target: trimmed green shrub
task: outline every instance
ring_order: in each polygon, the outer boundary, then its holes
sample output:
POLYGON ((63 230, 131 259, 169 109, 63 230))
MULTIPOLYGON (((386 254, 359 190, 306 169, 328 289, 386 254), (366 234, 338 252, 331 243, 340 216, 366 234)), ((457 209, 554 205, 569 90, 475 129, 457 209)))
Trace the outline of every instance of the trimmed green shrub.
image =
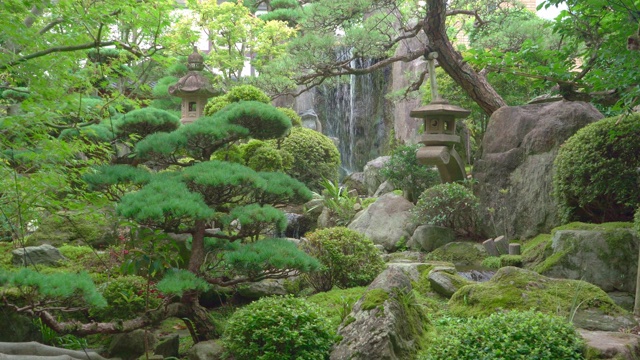
MULTIPOLYGON (((108 305, 103 308, 92 310, 91 314, 100 320, 107 321, 115 319, 125 320, 134 318, 144 311, 146 302, 145 298, 147 285, 146 279, 142 277, 133 275, 118 277, 107 283, 102 293, 103 297, 107 300, 108 305)), ((156 292, 155 288, 151 287, 149 294, 149 309, 155 308, 160 304, 161 300, 156 292)))
POLYGON ((292 126, 301 126, 302 122, 302 118, 298 115, 296 111, 290 108, 278 107, 277 109, 282 112, 291 120, 292 126))
POLYGON ((214 97, 209 100, 205 106, 204 111, 204 115, 209 116, 213 115, 214 114, 222 109, 231 103, 228 99, 226 95, 224 95, 220 96, 214 97))
POLYGON ((329 327, 330 322, 321 314, 319 309, 315 304, 307 303, 304 299, 289 297, 267 297, 254 302, 235 312, 228 321, 223 338, 223 342, 228 351, 237 359, 278 360, 323 360, 327 358, 330 349, 335 339, 334 331, 329 327))
POLYGON ((637 184, 638 178, 636 171, 640 166, 640 112, 627 116, 607 118, 586 126, 580 130, 563 144, 554 162, 555 171, 553 181, 555 197, 558 201, 560 214, 564 222, 579 221, 598 223, 618 221, 631 221, 635 210, 640 203, 640 188, 637 184))
POLYGON ((288 153, 280 149, 276 149, 269 143, 264 141, 252 139, 247 143, 240 145, 239 148, 243 163, 247 166, 257 171, 280 171, 284 172, 291 167, 294 158, 288 153))
POLYGON ((433 168, 418 163, 416 155, 416 152, 421 145, 403 145, 394 149, 388 161, 381 170, 381 174, 391 182, 395 188, 402 190, 406 199, 415 203, 419 195, 428 188, 436 184, 440 183, 439 173, 433 168))
POLYGON ((335 227, 318 230, 306 235, 307 240, 303 245, 304 250, 319 260, 323 266, 322 270, 310 273, 305 275, 307 279, 314 289, 318 291, 328 291, 334 286, 345 288, 369 285, 384 268, 384 262, 380 256, 379 251, 367 237, 353 230, 343 227, 335 227))
POLYGON ((240 85, 234 87, 230 89, 226 95, 228 102, 251 101, 256 101, 268 104, 272 101, 263 91, 256 87, 251 85, 240 85))
POLYGON ((475 228, 477 216, 476 212, 479 205, 478 199, 473 194, 471 190, 460 184, 456 183, 443 183, 432 187, 426 190, 421 194, 415 207, 411 210, 414 222, 421 224, 427 224, 446 227, 453 229, 460 234, 465 235, 473 235, 475 232, 475 228))
POLYGON ((583 353, 584 345, 582 339, 569 322, 562 318, 533 311, 512 311, 504 313, 495 313, 486 318, 470 319, 464 323, 451 325, 445 328, 439 338, 431 342, 432 346, 418 358, 422 360, 452 360, 507 359, 511 360, 550 359, 576 360, 584 359, 583 353))
MULTIPOLYGON (((308 128, 298 127, 292 127, 290 135, 281 140, 279 147, 289 153, 294 158, 291 168, 285 172, 290 176, 302 182, 314 191, 320 191, 322 187, 321 183, 323 178, 333 181, 338 181, 338 171, 340 164, 340 155, 338 149, 331 139, 321 133, 308 128)), ((270 143, 276 146, 277 142, 273 140, 270 143)))
POLYGON ((169 112, 161 109, 150 107, 131 111, 116 120, 114 123, 116 130, 116 134, 121 137, 127 137, 133 134, 142 137, 158 132, 170 132, 176 130, 180 125, 180 119, 169 112))

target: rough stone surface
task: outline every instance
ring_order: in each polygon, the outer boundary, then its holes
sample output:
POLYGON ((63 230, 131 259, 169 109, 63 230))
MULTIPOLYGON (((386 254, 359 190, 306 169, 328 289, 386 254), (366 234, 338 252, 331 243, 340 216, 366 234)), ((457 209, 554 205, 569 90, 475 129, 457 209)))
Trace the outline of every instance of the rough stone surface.
POLYGON ((358 195, 367 195, 367 189, 365 183, 365 177, 364 172, 353 172, 345 177, 342 182, 349 190, 355 189, 358 195))
POLYGON ((640 336, 633 334, 617 332, 591 331, 583 329, 578 330, 585 341, 587 346, 593 349, 591 350, 598 353, 598 359, 636 360, 640 357, 640 336))
POLYGON ((449 228, 431 225, 421 225, 416 228, 411 238, 407 243, 407 247, 410 249, 425 252, 431 252, 437 248, 449 243, 455 241, 455 234, 453 230, 449 228))
POLYGON ((364 167, 364 182, 367 191, 366 196, 373 196, 378 188, 385 180, 380 171, 386 162, 388 162, 390 158, 389 156, 383 156, 372 160, 368 162, 364 167))
POLYGON ((162 355, 164 357, 174 357, 179 358, 179 334, 170 334, 172 335, 165 336, 159 339, 158 343, 154 350, 154 354, 158 355, 162 355))
POLYGON ((301 117, 302 125, 304 127, 315 130, 322 133, 322 126, 317 114, 313 109, 308 109, 298 115, 301 117))
POLYGON ((343 338, 333 349, 330 356, 331 360, 386 360, 407 359, 409 354, 414 354, 416 350, 416 344, 409 329, 416 324, 410 324, 405 311, 398 297, 411 291, 411 283, 409 277, 400 269, 392 267, 382 272, 372 283, 363 297, 356 303, 347 319, 339 329, 337 334, 343 338), (378 306, 368 310, 363 307, 370 292, 384 290, 388 295, 388 299, 378 306))
POLYGON ((373 197, 378 197, 391 192, 395 190, 395 188, 391 182, 387 180, 380 184, 380 185, 375 192, 374 191, 373 197))
POLYGON ((410 237, 413 232, 414 228, 410 220, 410 211, 414 206, 413 204, 399 195, 391 193, 383 195, 379 198, 359 215, 349 224, 348 228, 359 232, 370 238, 374 244, 379 244, 384 246, 385 250, 390 251, 395 250, 399 241, 404 237, 405 241, 410 237))
POLYGON ((449 271, 443 271, 440 269, 433 269, 428 275, 428 280, 430 284, 432 289, 437 293, 447 298, 449 298, 457 291, 462 287, 468 285, 472 284, 473 282, 466 279, 461 276, 454 273, 450 273, 449 271))
POLYGON ((189 360, 219 360, 223 359, 224 349, 220 343, 216 340, 205 341, 199 342, 192 347, 188 352, 188 356, 187 356, 189 360))
POLYGON ((551 277, 583 280, 598 286, 607 292, 620 291, 635 293, 639 240, 631 228, 619 228, 604 230, 557 230, 551 240, 553 252, 551 257, 556 262, 541 273, 551 277))
POLYGON ((623 329, 630 329, 635 327, 639 324, 635 320, 632 315, 628 314, 624 315, 621 314, 617 315, 607 315, 596 309, 590 309, 582 310, 578 309, 572 320, 575 327, 591 330, 610 331, 619 331, 623 329))
POLYGON ((483 245, 470 242, 453 242, 443 245, 425 256, 428 260, 445 261, 453 262, 457 266, 476 266, 480 264, 484 258, 488 256, 487 252, 483 245))
POLYGON ((279 279, 268 279, 257 282, 249 283, 238 286, 237 293, 241 296, 250 299, 258 299, 262 297, 277 295, 286 295, 287 292, 283 284, 283 280, 279 279))
POLYGON ((505 233, 509 239, 531 237, 541 233, 546 233, 559 224, 556 201, 552 197, 553 162, 560 146, 564 142, 579 129, 604 117, 592 105, 582 102, 557 101, 559 102, 535 104, 516 107, 503 107, 493 113, 483 140, 481 157, 474 163, 474 178, 478 180, 476 191, 483 209, 494 208, 493 214, 487 211, 483 211, 481 223, 488 224, 484 231, 489 237, 505 233))
POLYGON ((136 359, 145 353, 145 337, 147 337, 147 341, 150 349, 153 349, 158 340, 156 335, 152 332, 140 329, 127 333, 115 335, 113 336, 108 349, 109 356, 114 357, 118 357, 124 360, 131 360, 136 359))
POLYGON ((38 246, 32 246, 16 249, 12 251, 13 258, 12 259, 13 266, 42 265, 55 266, 59 261, 67 259, 60 253, 58 249, 53 246, 46 244, 38 246))

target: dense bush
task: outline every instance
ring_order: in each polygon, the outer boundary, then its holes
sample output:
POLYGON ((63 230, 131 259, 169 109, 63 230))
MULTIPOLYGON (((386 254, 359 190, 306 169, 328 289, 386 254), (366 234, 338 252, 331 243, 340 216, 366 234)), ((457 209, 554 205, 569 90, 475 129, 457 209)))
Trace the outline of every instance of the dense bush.
MULTIPOLYGON (((108 304, 106 307, 91 311, 92 315, 103 321, 109 321, 115 319, 125 320, 134 318, 145 311, 146 307, 146 294, 147 282, 145 278, 133 275, 128 275, 114 279, 106 284, 102 293, 108 304)), ((155 308, 160 304, 161 300, 153 287, 149 291, 149 308, 155 308)))
POLYGON ((638 176, 636 169, 640 167, 640 113, 627 116, 608 118, 591 124, 583 128, 565 142, 558 154, 554 163, 555 171, 553 181, 555 195, 559 203, 560 213, 564 222, 579 221, 599 223, 617 221, 631 221, 634 211, 640 203, 640 188, 637 184, 638 176))
POLYGON ((227 97, 226 95, 224 95, 220 96, 214 97, 209 100, 205 106, 204 111, 204 115, 209 116, 210 116, 216 113, 225 107, 230 104, 230 102, 227 97))
POLYGON ((466 323, 452 325, 444 330, 439 339, 432 342, 433 346, 418 358, 422 360, 448 360, 452 359, 463 360, 496 359, 522 360, 539 359, 555 359, 572 360, 583 359, 583 341, 572 325, 562 318, 532 311, 519 312, 512 311, 505 313, 495 313, 486 318, 470 319, 466 323))
MULTIPOLYGON (((326 136, 316 131, 307 128, 299 127, 292 127, 290 135, 279 141, 279 147, 293 156, 293 162, 291 167, 286 173, 290 176, 302 182, 314 191, 318 191, 322 189, 321 183, 323 178, 333 181, 337 181, 340 162, 340 155, 338 150, 333 141, 326 136)), ((270 142, 276 146, 277 142, 273 140, 270 142)))
POLYGON ((396 148, 392 153, 388 162, 382 167, 381 174, 393 184, 395 188, 403 190, 405 198, 415 203, 419 195, 428 188, 441 182, 438 171, 433 168, 418 163, 416 155, 416 151, 422 145, 404 145, 396 148))
POLYGON ((312 286, 318 291, 328 291, 334 286, 344 288, 369 285, 373 280, 384 268, 384 262, 380 256, 379 251, 370 240, 360 233, 345 227, 335 227, 318 230, 306 235, 307 239, 302 248, 320 261, 323 266, 322 270, 305 275, 312 286))
POLYGON ((474 234, 477 215, 478 200, 469 189, 462 185, 457 183, 444 183, 432 187, 424 191, 420 196, 416 205, 412 210, 413 220, 419 224, 427 224, 446 227, 453 229, 457 232, 464 235, 470 235, 474 234))
POLYGON ((299 359, 312 360, 323 360, 327 358, 335 337, 327 319, 321 314, 316 306, 306 302, 302 299, 290 297, 269 297, 258 300, 235 312, 229 320, 226 327, 223 342, 230 353, 237 359, 280 360, 295 360, 299 359))
POLYGON ((239 148, 243 164, 257 171, 280 171, 284 172, 291 167, 294 158, 286 151, 273 147, 270 143, 254 139, 246 143, 239 146, 239 148))
POLYGON ((296 111, 290 108, 280 107, 276 108, 282 112, 291 120, 292 126, 301 126, 302 122, 302 118, 298 115, 296 111))
POLYGON ((240 85, 232 88, 227 92, 226 97, 229 102, 249 101, 256 101, 264 103, 269 104, 271 100, 263 91, 256 87, 251 85, 240 85))

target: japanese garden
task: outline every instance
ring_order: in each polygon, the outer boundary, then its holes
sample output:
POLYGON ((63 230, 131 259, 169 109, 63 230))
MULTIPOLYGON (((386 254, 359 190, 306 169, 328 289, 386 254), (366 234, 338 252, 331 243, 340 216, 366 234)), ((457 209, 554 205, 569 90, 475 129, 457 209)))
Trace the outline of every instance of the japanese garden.
POLYGON ((213 359, 260 360, 636 359, 640 357, 640 6, 639 0, 424 0, 253 0, 223 1, 201 0, 8 0, 0 5, 0 359, 53 360, 213 359))

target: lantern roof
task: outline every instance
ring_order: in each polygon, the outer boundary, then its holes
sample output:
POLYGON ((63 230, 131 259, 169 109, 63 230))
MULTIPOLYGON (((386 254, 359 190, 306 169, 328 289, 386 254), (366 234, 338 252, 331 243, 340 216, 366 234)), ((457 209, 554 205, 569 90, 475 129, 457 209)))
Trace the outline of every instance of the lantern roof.
POLYGON ((427 105, 416 108, 410 112, 410 117, 421 118, 426 118, 434 116, 450 116, 456 118, 462 118, 466 117, 470 114, 470 110, 465 109, 456 105, 451 105, 446 99, 438 98, 427 105))
POLYGON ((194 51, 188 58, 187 68, 190 70, 186 75, 179 79, 177 83, 169 87, 168 90, 169 94, 179 97, 184 97, 192 95, 202 95, 207 97, 211 97, 216 95, 220 92, 213 89, 209 81, 201 72, 204 68, 203 59, 202 55, 198 51, 196 47, 194 47, 194 51))

